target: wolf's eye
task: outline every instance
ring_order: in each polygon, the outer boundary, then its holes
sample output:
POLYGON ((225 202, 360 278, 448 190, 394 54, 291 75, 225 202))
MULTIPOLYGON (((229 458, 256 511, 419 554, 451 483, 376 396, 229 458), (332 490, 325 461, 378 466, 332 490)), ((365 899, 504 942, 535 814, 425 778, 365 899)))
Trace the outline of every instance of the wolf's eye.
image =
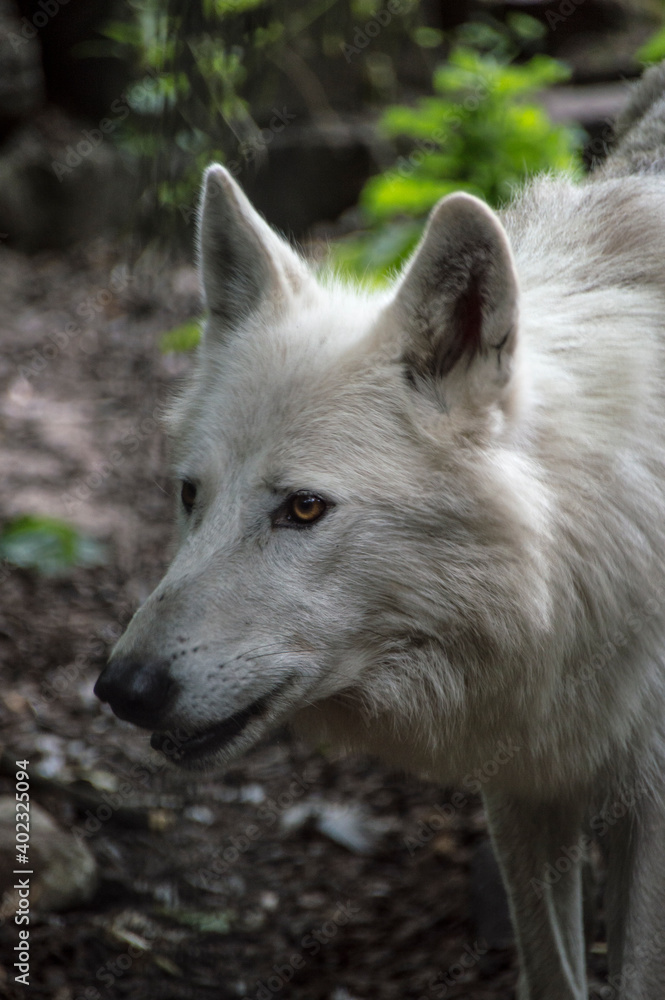
POLYGON ((192 511, 196 497, 197 491, 195 485, 187 480, 182 481, 181 494, 181 500, 185 510, 188 514, 192 511))
POLYGON ((308 491, 304 490, 291 495, 276 513, 273 519, 273 525, 279 527, 303 527, 308 526, 319 520, 331 505, 319 496, 308 491))
POLYGON ((322 516, 326 509, 326 503, 319 497, 313 494, 299 493, 290 498, 289 509, 291 516, 297 521, 301 523, 312 523, 322 516))

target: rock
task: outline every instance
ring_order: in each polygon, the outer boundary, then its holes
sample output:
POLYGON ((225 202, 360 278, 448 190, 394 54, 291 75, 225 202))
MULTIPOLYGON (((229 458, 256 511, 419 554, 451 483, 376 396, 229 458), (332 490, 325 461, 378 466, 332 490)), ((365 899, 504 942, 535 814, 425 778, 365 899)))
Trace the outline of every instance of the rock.
MULTIPOLYGON (((30 837, 28 853, 29 863, 25 868, 34 872, 30 877, 30 908, 46 912, 61 911, 77 906, 91 899, 97 887, 97 868, 95 859, 86 846, 78 841, 72 834, 62 829, 46 811, 33 801, 30 804, 30 837)), ((21 877, 13 874, 14 870, 24 866, 16 863, 16 800, 10 796, 2 796, 0 800, 0 892, 2 896, 0 915, 7 917, 16 910, 17 901, 14 883, 21 877)))

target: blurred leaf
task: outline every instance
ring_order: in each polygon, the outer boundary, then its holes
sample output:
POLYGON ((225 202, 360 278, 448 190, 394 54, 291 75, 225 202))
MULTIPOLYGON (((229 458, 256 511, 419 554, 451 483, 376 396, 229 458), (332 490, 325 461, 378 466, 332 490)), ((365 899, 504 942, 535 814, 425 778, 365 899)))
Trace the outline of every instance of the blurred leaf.
POLYGON ((158 114, 168 107, 173 107, 179 98, 187 95, 189 88, 188 80, 183 73, 176 74, 164 72, 160 74, 153 73, 134 84, 127 90, 126 99, 132 110, 144 115, 158 114))
POLYGON ((468 46, 481 52, 503 53, 507 58, 512 46, 505 31, 498 25, 494 25, 479 21, 472 21, 462 24, 456 31, 456 43, 461 46, 468 46))
POLYGON ((351 9, 354 17, 359 20, 364 19, 368 19, 375 15, 381 5, 380 0, 351 0, 351 9))
POLYGON ((396 82, 393 64, 415 24, 424 19, 417 0, 402 0, 397 10, 389 12, 386 0, 220 0, 189 3, 185 0, 126 0, 104 30, 105 51, 135 68, 138 76, 123 95, 134 112, 113 137, 134 164, 143 183, 140 211, 153 209, 156 201, 167 210, 160 214, 160 226, 174 232, 191 223, 202 168, 214 159, 242 166, 253 161, 252 138, 258 136, 280 94, 287 93, 296 106, 302 96, 306 105, 317 99, 309 84, 325 69, 326 60, 339 61, 344 46, 376 16, 381 28, 365 55, 367 84, 372 96, 382 101, 395 93, 396 82), (281 82, 285 75, 300 94, 282 90, 281 82))
POLYGON ((521 39, 525 41, 531 41, 541 39, 546 35, 547 30, 542 22, 528 14, 516 11, 512 11, 507 14, 506 19, 507 27, 521 39))
POLYGON ((443 32, 432 27, 426 26, 417 26, 412 33, 412 37, 416 44, 424 48, 433 48, 442 44, 443 38, 443 32))
POLYGON ((430 179, 414 172, 413 176, 401 176, 397 174, 386 174, 370 178, 363 190, 361 203, 367 210, 372 218, 378 220, 390 218, 397 213, 414 216, 425 214, 433 204, 445 195, 461 188, 460 184, 453 181, 430 179))
POLYGON ((424 223, 422 219, 387 224, 371 232, 339 241, 331 247, 331 264, 345 276, 360 276, 377 285, 383 285, 388 279, 390 272, 409 256, 420 238, 424 223))
POLYGON ((100 33, 110 39, 129 46, 138 46, 142 40, 142 29, 140 24, 135 22, 116 21, 108 22, 100 33))
MULTIPOLYGON (((463 25, 446 62, 433 71, 433 96, 421 98, 411 105, 397 105, 387 108, 378 123, 385 136, 397 140, 402 151, 406 139, 410 144, 409 152, 399 154, 393 167, 367 181, 359 201, 366 221, 374 230, 347 241, 334 252, 335 263, 342 271, 376 278, 399 265, 415 244, 414 228, 419 232, 430 209, 445 195, 458 190, 473 193, 497 208, 532 174, 552 170, 575 172, 581 169, 582 130, 552 123, 543 107, 533 99, 541 89, 569 78, 569 68, 546 55, 535 55, 522 64, 513 63, 515 44, 500 46, 508 31, 482 23, 463 25)), ((529 17, 511 24, 513 32, 532 38, 538 34, 529 17)))
POLYGON ((253 39, 254 45, 258 48, 264 48, 268 46, 274 45, 283 38, 285 31, 285 25, 278 21, 274 21, 265 28, 257 27, 254 33, 253 39))
POLYGON ((204 11, 208 16, 213 14, 220 18, 233 14, 245 13, 266 5, 270 0, 204 0, 204 11))
POLYGON ((199 319, 187 321, 187 322, 163 334, 160 340, 160 350, 164 353, 173 352, 186 352, 192 350, 198 346, 201 338, 201 323, 199 319))
POLYGON ((665 59, 665 28, 662 28, 641 47, 637 51, 636 56, 643 64, 647 65, 658 62, 665 59))
POLYGON ((106 559, 104 547, 93 539, 79 533, 70 525, 55 518, 24 515, 6 523, 0 532, 0 557, 17 566, 35 569, 46 575, 54 575, 75 566, 89 566, 102 564, 106 559))

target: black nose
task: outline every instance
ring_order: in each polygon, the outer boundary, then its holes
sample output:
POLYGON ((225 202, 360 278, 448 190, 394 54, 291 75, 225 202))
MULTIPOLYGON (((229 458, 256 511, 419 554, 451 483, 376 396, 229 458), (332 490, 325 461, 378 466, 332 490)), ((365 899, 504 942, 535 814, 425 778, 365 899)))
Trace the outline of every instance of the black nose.
POLYGON ((95 685, 94 692, 102 701, 108 702, 114 713, 120 718, 141 727, 151 729, 159 729, 163 721, 165 711, 172 702, 177 692, 177 684, 169 675, 167 662, 141 662, 127 658, 121 657, 110 661, 102 672, 95 685))

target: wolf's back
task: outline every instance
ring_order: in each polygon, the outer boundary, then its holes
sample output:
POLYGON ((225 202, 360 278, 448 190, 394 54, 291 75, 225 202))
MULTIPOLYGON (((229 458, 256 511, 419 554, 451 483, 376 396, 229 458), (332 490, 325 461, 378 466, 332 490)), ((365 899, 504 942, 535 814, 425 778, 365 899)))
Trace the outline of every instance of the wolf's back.
POLYGON ((640 173, 652 173, 665 172, 665 61, 647 70, 638 84, 634 86, 626 107, 618 117, 614 126, 614 143, 607 159, 596 172, 597 177, 617 177, 640 173))

